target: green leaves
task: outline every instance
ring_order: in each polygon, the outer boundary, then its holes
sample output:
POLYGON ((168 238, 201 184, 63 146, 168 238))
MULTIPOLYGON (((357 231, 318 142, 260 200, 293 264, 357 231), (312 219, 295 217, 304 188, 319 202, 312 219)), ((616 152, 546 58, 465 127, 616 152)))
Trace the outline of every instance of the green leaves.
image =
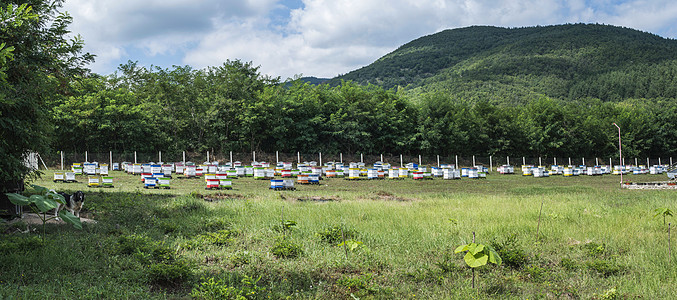
POLYGON ((455 253, 459 253, 467 251, 466 255, 464 256, 464 260, 468 266, 472 268, 476 268, 485 265, 489 262, 498 265, 502 264, 502 260, 498 254, 491 246, 487 245, 480 244, 474 243, 469 244, 460 246, 455 249, 455 253))
POLYGON ((66 210, 63 210, 59 212, 59 217, 64 221, 72 225, 76 228, 78 229, 82 229, 82 224, 80 218, 75 216, 71 212, 66 210))
POLYGON ((668 216, 673 216, 673 212, 668 208, 658 208, 654 210, 657 213, 653 216, 656 217, 661 216, 661 215, 665 217, 668 216))
POLYGON ((337 246, 341 247, 342 246, 346 246, 348 250, 352 251, 351 252, 358 248, 359 246, 363 244, 362 242, 351 239, 349 239, 337 245, 337 246))
POLYGON ((6 193, 6 194, 12 204, 23 206, 28 205, 32 202, 31 201, 28 197, 15 193, 6 193))

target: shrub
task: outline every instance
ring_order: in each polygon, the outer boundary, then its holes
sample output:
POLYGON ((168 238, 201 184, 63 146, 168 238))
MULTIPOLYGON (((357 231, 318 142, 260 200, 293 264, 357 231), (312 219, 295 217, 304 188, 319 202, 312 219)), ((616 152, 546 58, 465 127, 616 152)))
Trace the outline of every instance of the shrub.
POLYGON ((272 246, 271 252, 275 257, 280 258, 295 258, 304 254, 301 246, 290 241, 282 239, 278 239, 273 247, 272 246))
POLYGON ((329 227, 324 230, 317 233, 321 240, 321 241, 326 242, 330 244, 340 244, 345 236, 345 240, 351 239, 355 239, 358 234, 355 230, 347 228, 343 225, 334 225, 336 226, 329 227))

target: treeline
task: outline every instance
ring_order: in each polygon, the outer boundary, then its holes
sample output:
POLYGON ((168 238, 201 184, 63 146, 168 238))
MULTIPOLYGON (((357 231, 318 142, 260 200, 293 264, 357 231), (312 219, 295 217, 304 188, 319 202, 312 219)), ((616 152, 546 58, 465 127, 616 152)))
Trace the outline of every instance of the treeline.
POLYGON ((676 154, 677 130, 677 101, 671 98, 657 99, 633 99, 616 102, 605 102, 592 98, 575 101, 563 101, 542 96, 521 106, 485 100, 436 92, 420 93, 412 97, 410 92, 399 92, 372 85, 361 86, 351 82, 344 82, 338 86, 305 84, 300 81, 285 82, 261 75, 258 67, 236 60, 226 62, 222 66, 196 70, 189 67, 145 68, 131 62, 122 66, 112 76, 83 78, 71 84, 71 95, 57 99, 51 104, 55 127, 52 148, 56 150, 101 152, 111 150, 117 152, 141 151, 233 151, 353 153, 388 153, 458 155, 481 155, 609 157, 617 154, 617 131, 612 122, 622 127, 623 153, 629 156, 663 156, 676 154))

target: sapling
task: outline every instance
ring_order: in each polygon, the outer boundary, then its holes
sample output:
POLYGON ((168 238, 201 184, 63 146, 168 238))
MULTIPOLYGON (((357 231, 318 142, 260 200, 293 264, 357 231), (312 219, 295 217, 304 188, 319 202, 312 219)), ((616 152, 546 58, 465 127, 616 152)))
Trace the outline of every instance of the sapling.
POLYGON ((472 268, 472 288, 475 288, 475 268, 477 268, 487 264, 489 262, 499 265, 502 263, 502 260, 498 254, 491 246, 487 245, 479 244, 475 243, 475 232, 473 232, 473 242, 469 244, 459 246, 455 249, 455 253, 458 253, 467 251, 466 255, 464 256, 464 260, 467 265, 472 268))
POLYGON ((656 217, 661 215, 663 216, 664 224, 665 226, 666 222, 666 217, 669 216, 673 216, 673 215, 672 211, 668 208, 659 208, 655 209, 656 214, 653 216, 656 217))
MULTIPOLYGON (((42 222, 42 238, 44 243, 45 237, 45 226, 47 221, 57 218, 57 216, 47 216, 47 212, 58 207, 58 204, 65 204, 65 198, 61 195, 41 186, 32 185, 33 189, 38 193, 28 197, 15 193, 6 193, 7 196, 14 205, 27 206, 39 217, 42 222)), ((79 229, 82 229, 82 225, 79 217, 74 216, 70 211, 62 210, 57 214, 61 219, 79 229)))

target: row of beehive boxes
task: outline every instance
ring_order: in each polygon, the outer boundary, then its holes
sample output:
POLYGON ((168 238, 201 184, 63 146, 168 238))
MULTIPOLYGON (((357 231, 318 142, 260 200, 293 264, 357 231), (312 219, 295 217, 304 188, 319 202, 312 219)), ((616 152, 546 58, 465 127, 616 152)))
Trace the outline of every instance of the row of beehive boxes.
POLYGON ((547 177, 551 175, 562 175, 567 177, 583 175, 592 176, 600 176, 606 174, 611 174, 616 175, 632 173, 636 175, 643 174, 663 174, 667 168, 663 166, 653 166, 647 169, 644 165, 636 166, 625 166, 617 165, 612 168, 610 165, 592 166, 567 166, 551 165, 549 171, 545 166, 523 165, 522 168, 522 175, 526 176, 543 177, 547 177))
POLYGON ((71 166, 71 171, 78 175, 109 175, 109 164, 100 164, 96 162, 91 163, 87 162, 84 163, 73 163, 71 166))

